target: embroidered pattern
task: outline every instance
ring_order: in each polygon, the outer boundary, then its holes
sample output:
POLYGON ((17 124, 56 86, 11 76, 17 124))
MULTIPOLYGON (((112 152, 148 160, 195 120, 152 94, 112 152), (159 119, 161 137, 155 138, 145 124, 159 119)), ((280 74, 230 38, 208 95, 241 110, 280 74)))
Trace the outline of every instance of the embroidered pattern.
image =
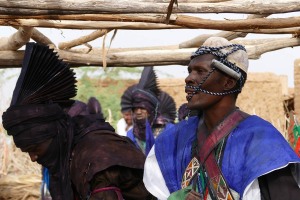
POLYGON ((185 171, 182 179, 181 186, 182 189, 188 187, 186 186, 190 185, 190 181, 192 180, 194 176, 198 174, 199 173, 197 173, 200 167, 200 164, 197 158, 195 156, 190 162, 187 167, 185 171))
POLYGON ((226 183, 222 175, 221 175, 210 179, 210 183, 212 188, 213 186, 213 191, 217 193, 216 195, 218 200, 233 200, 233 198, 231 194, 226 185, 226 183))

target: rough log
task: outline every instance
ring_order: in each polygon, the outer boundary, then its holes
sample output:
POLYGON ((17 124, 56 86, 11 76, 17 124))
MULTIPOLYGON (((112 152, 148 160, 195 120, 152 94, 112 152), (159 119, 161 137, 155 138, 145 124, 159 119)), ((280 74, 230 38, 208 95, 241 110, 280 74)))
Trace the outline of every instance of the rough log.
MULTIPOLYGON (((139 50, 116 52, 109 51, 106 56, 107 67, 115 67, 119 66, 128 67, 158 65, 184 65, 188 64, 191 53, 197 49, 195 48, 189 48, 185 49, 161 50, 151 50, 139 51, 139 50)), ((267 42, 259 45, 253 46, 246 46, 247 52, 250 59, 257 59, 264 53, 280 49, 289 47, 300 46, 300 38, 288 38, 283 42, 280 38, 277 42, 275 38, 272 42, 267 42)), ((75 53, 69 51, 61 50, 57 50, 60 58, 70 63, 70 65, 75 67, 84 66, 102 66, 103 60, 102 55, 75 53)), ((16 67, 20 67, 23 57, 22 58, 23 51, 0 51, 0 67, 3 68, 16 67)))
POLYGON ((29 26, 39 27, 58 28, 85 29, 163 29, 184 28, 188 28, 195 29, 193 28, 210 29, 232 31, 240 30, 245 29, 272 29, 298 27, 300 26, 300 17, 278 18, 261 18, 237 19, 215 20, 205 19, 197 17, 184 15, 177 15, 175 19, 170 19, 170 25, 163 24, 161 16, 157 18, 152 16, 150 17, 144 16, 140 18, 138 17, 132 17, 128 15, 126 18, 121 16, 115 17, 117 16, 112 17, 108 16, 105 20, 119 20, 118 22, 98 21, 93 22, 89 21, 62 20, 58 21, 38 19, 16 19, 10 20, 4 19, 0 19, 0 25, 29 26), (142 21, 152 22, 157 21, 154 23, 147 23, 142 21), (123 22, 119 21, 123 20, 123 22))
POLYGON ((201 34, 201 35, 197 37, 179 44, 179 48, 197 48, 203 44, 205 40, 212 36, 219 37, 223 37, 228 39, 229 40, 236 39, 234 38, 240 37, 244 37, 248 34, 247 33, 235 32, 224 31, 214 34, 201 34))
POLYGON ((29 41, 32 34, 33 27, 19 27, 18 31, 10 36, 8 37, 0 38, 0 51, 3 50, 16 50, 20 48, 29 41))
POLYGON ((200 18, 191 16, 183 15, 178 15, 176 20, 174 21, 170 21, 170 24, 187 27, 188 28, 197 28, 208 29, 225 30, 229 31, 241 29, 266 29, 287 28, 296 27, 300 26, 300 17, 278 18, 246 19, 240 19, 214 20, 200 18))
MULTIPOLYGON (((95 21, 106 21, 137 22, 147 22, 160 23, 164 23, 164 22, 166 18, 166 14, 150 14, 146 13, 148 14, 88 14, 66 15, 21 15, 23 16, 17 15, 0 15, 0 19, 8 19, 12 20, 19 19, 36 19, 55 20, 64 20, 95 21)), ((174 15, 169 16, 171 20, 175 20, 177 15, 174 14, 174 15)))
POLYGON ((21 19, 11 20, 13 21, 8 20, 0 19, 0 25, 9 26, 19 26, 42 27, 52 28, 73 29, 125 29, 138 30, 161 29, 173 29, 184 28, 179 26, 174 25, 170 25, 150 23, 136 22, 114 22, 114 23, 106 21, 100 21, 98 22, 94 21, 90 22, 84 21, 74 21, 70 20, 64 21, 42 20, 30 19, 21 19))
MULTIPOLYGON (((42 1, 28 0, 22 0, 14 1, 0 0, 0 7, 9 9, 16 15, 22 15, 24 14, 18 13, 19 9, 26 9, 47 10, 49 14, 49 10, 72 11, 78 11, 82 13, 84 11, 96 13, 165 13, 170 2, 161 3, 145 2, 141 1, 139 2, 128 0, 117 0, 113 1, 109 0, 94 0, 76 1, 60 0, 59 3, 55 0, 46 0, 42 1)), ((267 14, 280 13, 295 12, 300 10, 300 2, 297 0, 255 0, 257 1, 249 0, 244 0, 243 2, 239 1, 233 1, 214 3, 187 3, 179 2, 178 8, 174 6, 173 13, 230 13, 267 14)), ((56 14, 62 14, 61 12, 56 14)))
POLYGON ((278 41, 276 40, 275 40, 258 45, 250 47, 247 50, 249 55, 251 55, 253 59, 259 59, 261 55, 268 52, 277 50, 282 49, 287 47, 291 47, 300 46, 300 38, 291 38, 289 39, 283 40, 279 39, 278 41))
POLYGON ((300 33, 300 27, 294 27, 292 28, 273 29, 239 29, 234 31, 248 33, 265 34, 292 34, 299 35, 300 33))
POLYGON ((263 38, 259 39, 235 39, 230 41, 237 44, 241 44, 246 46, 250 46, 263 44, 271 42, 282 43, 286 42, 287 38, 275 38, 277 39, 271 38, 263 38))
MULTIPOLYGON (((48 37, 43 34, 38 30, 35 27, 34 29, 33 27, 32 32, 31 38, 35 41, 42 44, 46 45, 50 45, 55 47, 55 45, 48 37)), ((19 28, 15 26, 12 28, 18 29, 19 29, 19 28)))
MULTIPOLYGON (((143 47, 125 48, 113 48, 109 49, 109 52, 112 53, 120 52, 135 51, 139 51, 156 50, 174 50, 179 49, 179 46, 177 45, 170 45, 166 46, 157 46, 143 47)), ((93 48, 93 49, 89 51, 89 49, 85 48, 78 48, 74 49, 69 49, 65 51, 76 53, 83 53, 94 54, 98 55, 102 54, 102 49, 100 48, 93 48)))
MULTIPOLYGON (((183 42, 179 44, 179 48, 187 48, 198 47, 203 44, 204 41, 208 38, 212 36, 221 37, 227 38, 229 41, 239 37, 245 37, 248 33, 237 32, 233 32, 224 31, 214 34, 201 34, 201 35, 187 41, 183 42)), ((246 18, 248 19, 263 18, 264 18, 268 16, 269 15, 250 15, 246 18)))
POLYGON ((112 30, 112 29, 104 29, 100 30, 97 30, 88 35, 66 42, 63 42, 59 43, 58 48, 64 50, 69 49, 73 47, 81 45, 94 40, 100 37, 101 37, 112 30))

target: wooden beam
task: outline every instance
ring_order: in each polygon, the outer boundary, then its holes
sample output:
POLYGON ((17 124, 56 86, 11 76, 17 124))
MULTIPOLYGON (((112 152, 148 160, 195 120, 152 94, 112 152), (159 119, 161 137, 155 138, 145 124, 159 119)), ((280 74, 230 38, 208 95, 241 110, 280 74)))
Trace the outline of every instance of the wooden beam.
POLYGON ((300 46, 300 38, 289 38, 291 39, 287 39, 283 40, 281 39, 270 41, 267 42, 262 44, 253 46, 248 48, 247 50, 249 55, 251 55, 251 58, 255 59, 259 59, 261 55, 268 52, 277 50, 285 48, 290 47, 300 46))
MULTIPOLYGON (((31 38, 35 41, 41 44, 47 45, 51 45, 55 47, 55 44, 46 36, 38 30, 35 28, 33 28, 32 31, 31 38)), ((12 28, 18 29, 20 28, 15 26, 12 28)))
MULTIPOLYGON (((138 50, 122 51, 118 52, 110 51, 107 53, 106 58, 107 67, 127 67, 148 66, 152 65, 156 66, 163 65, 187 65, 189 61, 191 53, 197 49, 195 48, 187 48, 185 49, 151 50, 143 50, 145 51, 138 50)), ((249 56, 249 59, 257 59, 264 53, 284 48, 291 47, 300 46, 300 38, 288 38, 284 40, 280 39, 276 40, 275 38, 272 42, 267 42, 259 45, 251 46, 246 46, 247 52, 249 56)), ((60 58, 68 62, 72 66, 80 67, 81 66, 102 66, 103 62, 103 58, 101 54, 92 54, 74 53, 69 51, 63 50, 57 50, 60 58)), ((0 51, 0 68, 21 67, 23 51, 0 51)))
POLYGON ((239 29, 234 31, 248 33, 265 34, 292 34, 299 35, 300 33, 300 27, 294 27, 292 28, 273 29, 239 29))
MULTIPOLYGON (((249 33, 241 32, 235 32, 224 31, 214 34, 201 34, 201 35, 179 44, 179 48, 187 48, 198 47, 203 44, 206 39, 212 36, 221 37, 223 37, 230 41, 231 40, 232 40, 239 37, 244 37, 249 33)), ((268 16, 269 15, 250 15, 246 18, 248 19, 263 18, 264 18, 268 16)))
POLYGON ((29 41, 32 34, 33 27, 19 27, 18 31, 10 36, 8 37, 0 38, 0 51, 3 50, 16 50, 20 48, 24 45, 29 41))
POLYGON ((276 18, 260 18, 236 19, 214 20, 206 19, 192 16, 182 15, 173 16, 169 25, 164 24, 164 19, 162 15, 157 17, 153 16, 144 16, 140 17, 127 15, 126 17, 120 15, 116 16, 110 15, 105 18, 103 14, 101 17, 107 21, 86 21, 64 20, 55 21, 51 20, 35 19, 16 19, 10 20, 4 19, 0 19, 0 25, 29 26, 38 27, 59 28, 82 29, 133 29, 137 30, 144 29, 148 30, 151 29, 173 29, 177 28, 180 29, 185 28, 198 29, 210 29, 230 31, 239 31, 245 29, 249 30, 269 29, 292 28, 300 26, 300 17, 276 18), (108 22, 109 20, 115 21, 117 22, 108 22), (150 22, 152 23, 145 23, 150 22))
POLYGON ((9 26, 19 26, 42 27, 52 28, 73 29, 124 29, 139 30, 162 29, 177 29, 184 28, 176 25, 169 25, 152 23, 134 22, 116 22, 100 21, 98 22, 94 21, 90 22, 84 21, 74 21, 70 20, 64 21, 42 20, 30 19, 17 19, 12 21, 8 20, 0 19, 0 25, 9 26))
POLYGON ((94 40, 100 37, 101 37, 111 31, 113 29, 100 29, 102 30, 97 30, 88 35, 84 36, 81 37, 67 42, 63 42, 59 43, 58 48, 62 50, 70 49, 70 48, 84 44, 94 40))
MULTIPOLYGON (((94 0, 76 1, 60 0, 58 3, 57 0, 45 0, 41 1, 29 0, 22 0, 14 1, 0 0, 0 7, 10 9, 11 14, 20 15, 24 14, 19 13, 20 9, 29 9, 47 11, 53 10, 60 11, 78 11, 78 12, 108 13, 166 13, 169 2, 161 3, 139 1, 125 0, 117 0, 113 1, 109 0, 94 0)), ((230 13, 267 14, 280 13, 295 12, 300 10, 300 2, 297 0, 271 0, 273 1, 265 0, 257 1, 249 0, 245 0, 241 1, 228 1, 216 3, 189 3, 179 2, 178 8, 174 6, 173 13, 230 13)), ((61 12, 56 14, 62 14, 61 12)))
POLYGON ((270 29, 285 28, 296 27, 300 26, 300 17, 277 18, 267 18, 245 19, 235 19, 217 20, 213 20, 184 15, 178 15, 175 21, 171 21, 170 24, 187 27, 188 28, 214 29, 219 30, 225 30, 229 31, 241 29, 270 29))
MULTIPOLYGON (((160 23, 164 23, 164 22, 166 18, 166 14, 151 14, 148 13, 144 14, 83 14, 61 15, 53 15, 55 14, 49 15, 0 15, 0 19, 8 19, 12 20, 19 19, 35 19, 54 20, 66 20, 87 21, 110 21, 131 22, 147 22, 160 23)), ((175 20, 177 15, 171 15, 170 18, 171 20, 175 20)))

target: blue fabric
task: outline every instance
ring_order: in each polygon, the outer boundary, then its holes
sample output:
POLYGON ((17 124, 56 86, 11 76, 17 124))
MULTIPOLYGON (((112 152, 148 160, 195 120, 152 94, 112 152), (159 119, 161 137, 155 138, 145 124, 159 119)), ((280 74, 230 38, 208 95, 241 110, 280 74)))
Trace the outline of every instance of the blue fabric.
MULTIPOLYGON (((271 171, 285 166, 289 163, 300 163, 300 159, 293 151, 289 144, 283 137, 279 131, 268 122, 256 116, 250 116, 239 124, 230 134, 225 147, 221 169, 229 187, 240 193, 241 198, 247 185, 260 176, 271 171)), ((155 146, 155 151, 156 157, 170 193, 174 192, 181 189, 180 183, 186 167, 191 159, 191 147, 193 142, 196 138, 197 126, 199 121, 198 117, 193 117, 186 121, 181 122, 171 129, 164 132, 156 139, 155 146)))
MULTIPOLYGON (((148 154, 150 151, 155 142, 155 139, 150 125, 147 119, 146 124, 146 145, 145 149, 142 150, 145 150, 145 155, 149 155, 148 154)), ((127 132, 127 137, 129 137, 134 143, 138 148, 141 148, 138 143, 136 139, 134 134, 133 133, 133 128, 131 129, 127 132)))
POLYGON ((49 190, 49 187, 50 181, 48 168, 44 167, 42 167, 42 185, 46 184, 47 189, 49 190))
POLYGON ((181 188, 181 179, 186 167, 191 159, 191 151, 192 143, 196 138, 196 131, 199 119, 196 117, 192 117, 187 120, 189 121, 183 120, 171 128, 164 131, 156 138, 155 145, 155 153, 161 170, 165 179, 167 187, 171 193, 181 188))

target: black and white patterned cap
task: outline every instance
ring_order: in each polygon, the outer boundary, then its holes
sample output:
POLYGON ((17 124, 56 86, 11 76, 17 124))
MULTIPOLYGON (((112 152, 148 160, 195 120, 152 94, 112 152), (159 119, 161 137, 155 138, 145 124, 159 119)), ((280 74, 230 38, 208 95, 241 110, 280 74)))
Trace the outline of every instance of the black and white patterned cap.
POLYGON ((209 37, 203 44, 203 45, 192 54, 191 59, 204 54, 212 54, 218 57, 219 59, 223 64, 237 72, 241 70, 247 73, 248 69, 249 62, 248 61, 248 56, 246 50, 244 46, 239 44, 234 44, 230 42, 226 39, 221 37, 209 37))

